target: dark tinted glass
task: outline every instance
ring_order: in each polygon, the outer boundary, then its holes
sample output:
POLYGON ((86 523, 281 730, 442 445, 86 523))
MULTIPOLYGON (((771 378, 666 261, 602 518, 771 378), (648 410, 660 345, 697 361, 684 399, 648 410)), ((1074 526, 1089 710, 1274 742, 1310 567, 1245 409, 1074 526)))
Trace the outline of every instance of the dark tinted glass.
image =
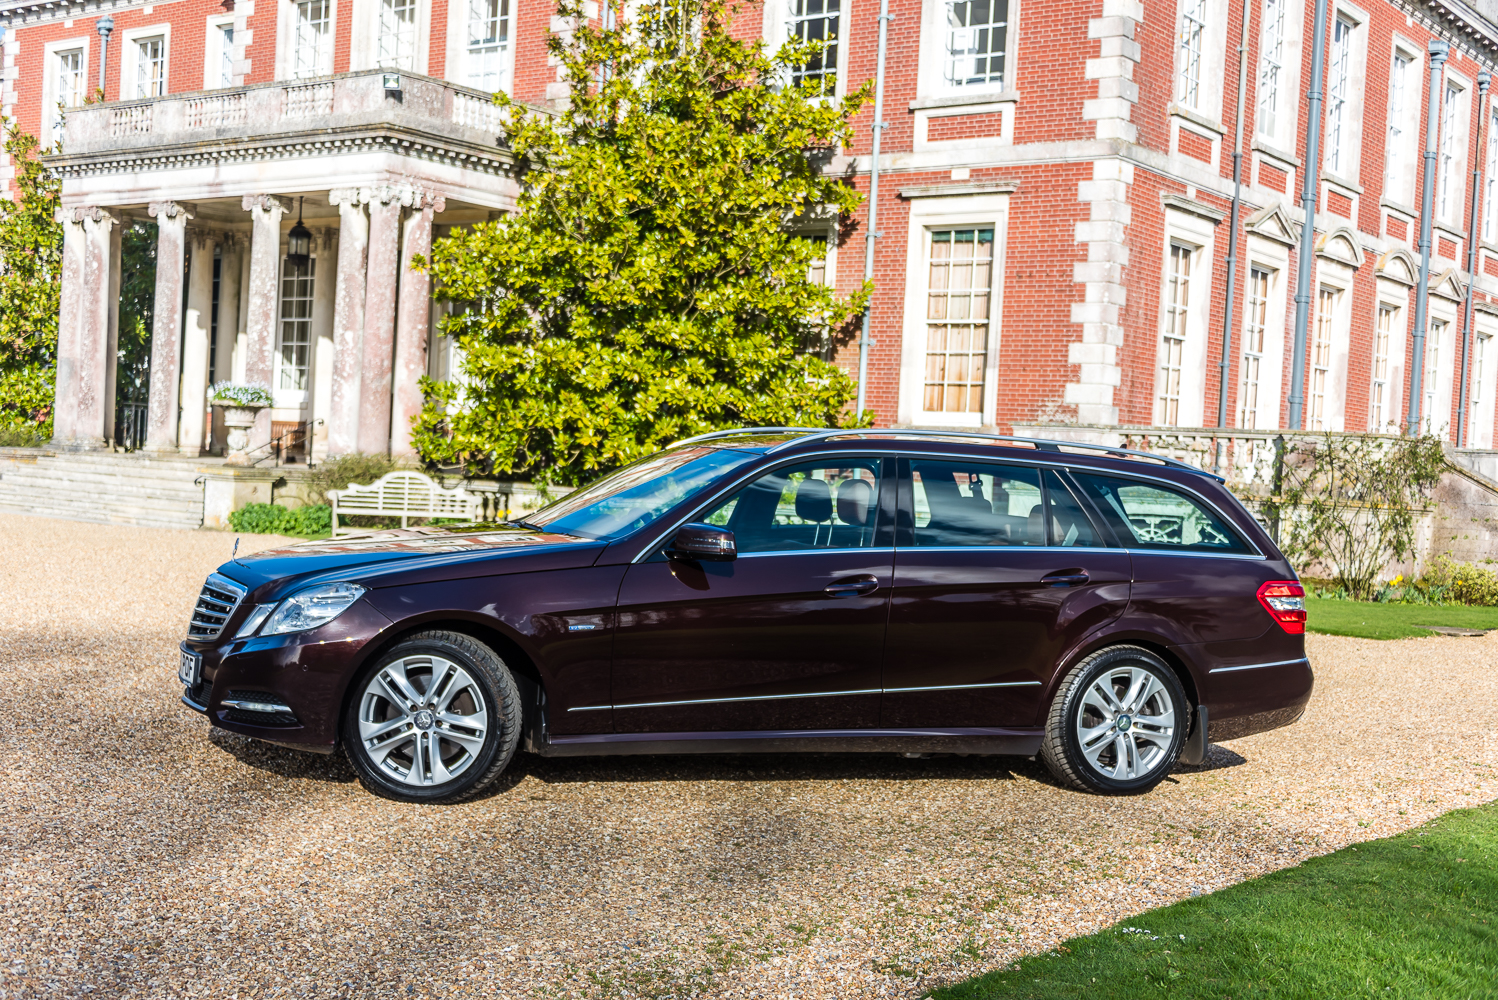
POLYGON ((839 457, 780 468, 759 478, 701 519, 707 523, 729 528, 734 533, 738 553, 772 552, 874 546, 877 523, 880 459, 839 457))
POLYGON ((1046 487, 1046 498, 1051 545, 1065 547, 1101 547, 1106 545, 1078 502, 1054 471, 1046 471, 1044 475, 1046 487))
POLYGON ((1074 476, 1091 497, 1126 546, 1166 550, 1247 553, 1253 551, 1220 516, 1184 493, 1159 484, 1074 472, 1074 476))
POLYGON ((978 462, 914 460, 910 460, 914 513, 914 545, 923 546, 1045 545, 1038 470, 978 462))

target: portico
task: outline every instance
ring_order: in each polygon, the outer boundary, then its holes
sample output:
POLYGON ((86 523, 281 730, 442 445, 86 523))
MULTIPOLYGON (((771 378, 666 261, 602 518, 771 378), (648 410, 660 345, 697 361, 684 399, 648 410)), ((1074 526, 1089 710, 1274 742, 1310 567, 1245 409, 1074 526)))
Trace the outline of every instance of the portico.
POLYGON ((496 145, 498 111, 482 93, 426 77, 363 71, 310 82, 294 81, 83 107, 67 112, 64 153, 47 159, 63 183, 64 262, 54 443, 73 449, 102 448, 112 439, 121 231, 137 218, 157 224, 157 270, 146 449, 159 454, 201 455, 214 447, 205 395, 211 380, 268 385, 276 403, 260 413, 251 436, 252 450, 301 431, 312 460, 359 451, 410 455, 410 419, 421 409, 420 376, 447 368, 431 349, 436 319, 428 276, 409 267, 448 228, 485 221, 515 206, 510 154, 496 145), (310 260, 304 266, 287 261, 286 233, 300 220, 313 233, 310 260))

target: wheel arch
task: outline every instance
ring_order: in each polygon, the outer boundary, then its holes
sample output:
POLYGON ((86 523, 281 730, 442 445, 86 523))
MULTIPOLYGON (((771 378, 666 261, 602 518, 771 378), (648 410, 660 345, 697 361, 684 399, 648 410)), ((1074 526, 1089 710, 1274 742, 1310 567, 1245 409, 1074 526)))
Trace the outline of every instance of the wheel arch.
POLYGON ((1201 702, 1200 688, 1189 664, 1177 651, 1156 637, 1126 633, 1112 633, 1093 637, 1078 647, 1058 665, 1046 687, 1039 711, 1043 719, 1065 678, 1077 664, 1100 651, 1117 646, 1134 646, 1142 648, 1157 656, 1178 676, 1193 711, 1201 702))

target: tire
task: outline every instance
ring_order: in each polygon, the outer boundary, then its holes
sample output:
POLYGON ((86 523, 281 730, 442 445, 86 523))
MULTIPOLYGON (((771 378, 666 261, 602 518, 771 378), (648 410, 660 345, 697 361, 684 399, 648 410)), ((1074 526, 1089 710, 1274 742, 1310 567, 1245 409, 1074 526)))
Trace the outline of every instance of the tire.
POLYGON ((1192 711, 1178 676, 1157 655, 1137 646, 1114 646, 1092 654, 1074 667, 1064 679, 1052 703, 1039 756, 1057 779, 1073 788, 1101 794, 1139 794, 1154 788, 1171 770, 1185 745, 1192 711))
POLYGON ((443 804, 460 802, 478 795, 497 781, 515 753, 521 731, 521 700, 511 672, 496 652, 467 635, 445 631, 430 631, 409 636, 359 673, 346 706, 342 731, 345 751, 366 790, 397 801, 443 804))

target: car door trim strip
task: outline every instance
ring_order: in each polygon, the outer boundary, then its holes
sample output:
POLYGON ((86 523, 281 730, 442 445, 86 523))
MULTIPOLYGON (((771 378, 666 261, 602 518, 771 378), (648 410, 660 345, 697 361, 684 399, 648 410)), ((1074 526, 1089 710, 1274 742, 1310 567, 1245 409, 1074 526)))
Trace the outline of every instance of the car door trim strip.
POLYGON ((1024 681, 942 686, 877 689, 859 689, 823 692, 681 700, 570 707, 568 712, 655 707, 671 707, 692 705, 831 697, 872 694, 1017 687, 1040 686, 1041 682, 1037 680, 1024 681))
POLYGON ((1212 668, 1207 673, 1214 674, 1256 669, 1281 666, 1309 663, 1307 656, 1293 659, 1260 663, 1212 668))

